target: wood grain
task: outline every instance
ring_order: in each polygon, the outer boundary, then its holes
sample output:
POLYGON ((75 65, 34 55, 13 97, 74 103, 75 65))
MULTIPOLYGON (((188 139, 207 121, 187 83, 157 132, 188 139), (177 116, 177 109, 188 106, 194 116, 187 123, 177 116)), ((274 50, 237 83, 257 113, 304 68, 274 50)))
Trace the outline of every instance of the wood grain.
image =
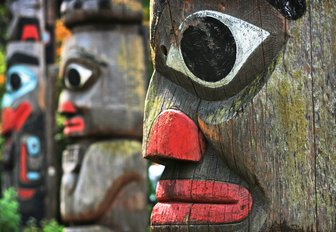
POLYGON ((335 206, 336 192, 335 151, 335 98, 334 94, 335 82, 335 29, 333 25, 336 15, 332 13, 336 6, 334 1, 326 1, 322 3, 314 1, 307 2, 307 8, 303 17, 296 21, 288 21, 265 1, 185 1, 184 2, 170 1, 152 1, 152 28, 151 41, 155 69, 146 99, 143 155, 151 138, 150 132, 155 122, 156 117, 166 110, 174 109, 183 112, 201 129, 206 141, 206 149, 199 163, 183 162, 177 160, 166 163, 166 168, 161 179, 170 181, 179 180, 214 180, 226 183, 235 183, 247 187, 253 199, 252 210, 247 220, 229 226, 207 223, 200 225, 193 223, 186 225, 175 225, 164 220, 178 215, 162 213, 160 225, 152 221, 152 231, 332 231, 336 230, 335 206), (233 82, 228 93, 224 87, 224 94, 195 83, 187 76, 167 66, 165 52, 178 41, 179 26, 184 19, 193 12, 206 9, 222 12, 247 21, 270 31, 273 37, 263 44, 261 53, 255 52, 252 63, 248 62, 244 74, 251 81, 241 81, 233 82))

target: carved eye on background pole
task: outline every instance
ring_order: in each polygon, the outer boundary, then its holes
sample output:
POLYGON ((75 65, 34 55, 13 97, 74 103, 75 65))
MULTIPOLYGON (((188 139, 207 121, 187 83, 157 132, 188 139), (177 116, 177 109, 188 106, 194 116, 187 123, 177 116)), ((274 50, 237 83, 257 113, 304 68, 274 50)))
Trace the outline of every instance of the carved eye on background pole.
POLYGON ((6 74, 6 92, 2 100, 2 108, 10 106, 14 103, 15 100, 32 91, 37 87, 37 81, 36 74, 29 68, 25 66, 21 65, 15 65, 10 68, 9 69, 6 74))
POLYGON ((234 17, 215 11, 206 10, 204 11, 199 11, 187 17, 179 28, 179 35, 177 43, 179 46, 172 45, 169 50, 166 65, 182 73, 190 78, 195 82, 201 85, 211 88, 217 88, 229 84, 235 77, 252 53, 269 37, 270 33, 249 23, 234 17))
POLYGON ((8 70, 7 74, 7 78, 6 89, 9 92, 13 92, 20 91, 24 94, 30 91, 35 88, 37 84, 35 75, 31 70, 26 67, 17 65, 19 66, 14 66, 8 70))
POLYGON ((93 76, 93 71, 90 69, 79 64, 73 63, 67 66, 65 70, 64 81, 65 87, 69 89, 73 89, 73 90, 82 88, 86 86, 89 81, 93 76))

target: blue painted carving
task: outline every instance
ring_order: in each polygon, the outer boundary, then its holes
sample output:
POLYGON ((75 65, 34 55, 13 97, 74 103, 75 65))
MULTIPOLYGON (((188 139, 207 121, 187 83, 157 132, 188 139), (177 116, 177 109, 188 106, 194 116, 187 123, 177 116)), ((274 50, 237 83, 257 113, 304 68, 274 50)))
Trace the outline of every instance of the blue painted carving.
POLYGON ((8 107, 13 105, 13 104, 17 99, 34 90, 37 86, 37 78, 33 71, 27 67, 22 65, 15 65, 10 68, 7 73, 6 78, 6 92, 3 97, 2 102, 2 108, 8 107))

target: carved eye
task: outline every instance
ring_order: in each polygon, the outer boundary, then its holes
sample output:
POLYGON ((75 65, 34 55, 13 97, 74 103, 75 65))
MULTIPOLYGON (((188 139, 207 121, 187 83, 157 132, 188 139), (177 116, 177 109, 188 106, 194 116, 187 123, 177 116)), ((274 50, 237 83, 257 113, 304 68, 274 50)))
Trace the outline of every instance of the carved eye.
POLYGON ((223 86, 228 84, 233 80, 244 64, 251 55, 268 37, 270 33, 249 23, 234 17, 219 12, 206 10, 197 12, 187 17, 179 28, 179 46, 172 45, 168 53, 167 62, 168 66, 184 74, 196 82, 205 86, 214 88, 223 86))
POLYGON ((15 91, 19 89, 21 87, 22 83, 20 75, 18 73, 14 73, 9 77, 10 81, 9 79, 9 85, 11 89, 15 91))
POLYGON ((29 93, 36 89, 37 85, 37 79, 36 75, 33 71, 33 69, 26 67, 28 66, 20 65, 12 65, 8 70, 6 74, 6 92, 3 97, 2 100, 2 108, 9 107, 13 105, 16 100, 29 93))
POLYGON ((35 74, 29 69, 24 66, 19 65, 11 67, 7 73, 6 91, 14 93, 15 92, 20 96, 29 92, 36 87, 37 83, 35 74))
POLYGON ((93 71, 81 65, 75 63, 71 63, 73 64, 68 65, 65 71, 64 81, 65 85, 66 88, 73 89, 79 89, 85 86, 87 82, 91 79, 93 75, 93 71))

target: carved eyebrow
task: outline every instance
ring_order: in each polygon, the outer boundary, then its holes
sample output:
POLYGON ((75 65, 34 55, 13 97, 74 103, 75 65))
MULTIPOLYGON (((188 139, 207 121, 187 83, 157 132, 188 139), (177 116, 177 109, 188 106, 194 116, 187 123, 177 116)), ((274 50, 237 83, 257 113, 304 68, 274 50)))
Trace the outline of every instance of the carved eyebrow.
POLYGON ((108 62, 97 56, 85 50, 84 48, 80 47, 75 47, 73 48, 75 56, 77 56, 85 59, 96 64, 104 67, 107 66, 108 62))
POLYGON ((34 65, 38 66, 39 64, 39 59, 33 56, 26 54, 18 52, 19 53, 15 53, 8 59, 7 60, 7 67, 9 68, 14 65, 19 64, 23 64, 34 65))
POLYGON ((282 15, 288 19, 292 20, 296 20, 303 16, 305 14, 306 10, 306 1, 304 0, 267 0, 270 4, 278 10, 282 15))

